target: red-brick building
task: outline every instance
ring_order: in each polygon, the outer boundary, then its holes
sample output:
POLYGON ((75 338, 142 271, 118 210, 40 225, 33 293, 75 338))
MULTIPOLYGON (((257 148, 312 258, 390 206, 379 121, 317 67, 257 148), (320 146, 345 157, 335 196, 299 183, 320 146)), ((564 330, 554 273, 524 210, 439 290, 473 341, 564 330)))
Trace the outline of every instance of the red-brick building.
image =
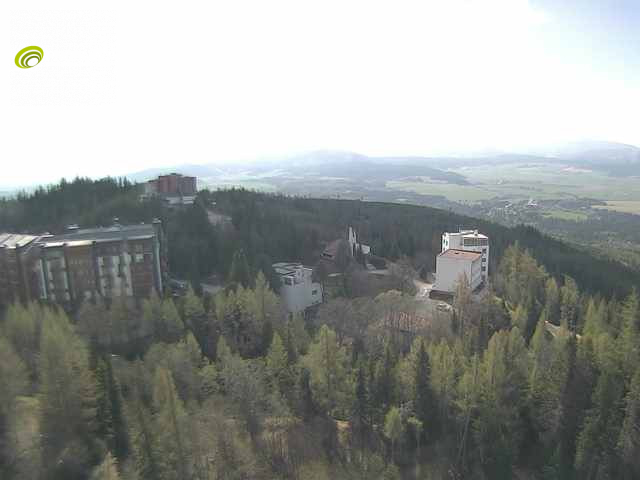
POLYGON ((161 175, 156 179, 148 181, 145 185, 144 197, 149 197, 156 196, 165 200, 169 205, 182 204, 192 204, 197 193, 197 181, 196 177, 186 176, 176 173, 172 173, 168 175, 161 175))

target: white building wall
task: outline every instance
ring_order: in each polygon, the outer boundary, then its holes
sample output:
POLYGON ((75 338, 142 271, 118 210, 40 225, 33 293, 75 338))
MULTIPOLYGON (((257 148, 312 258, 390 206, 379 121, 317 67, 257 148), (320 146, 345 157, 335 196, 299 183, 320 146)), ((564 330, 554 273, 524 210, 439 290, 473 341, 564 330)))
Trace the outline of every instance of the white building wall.
POLYGON ((280 289, 280 293, 284 306, 288 312, 295 313, 301 312, 314 305, 321 303, 323 297, 321 284, 312 282, 312 270, 308 268, 299 268, 293 276, 284 276, 281 278, 282 284, 280 289))
POLYGON ((442 252, 443 252, 449 249, 454 249, 481 253, 482 257, 481 266, 485 269, 481 271, 482 278, 486 281, 489 273, 489 251, 490 249, 488 237, 473 230, 464 230, 460 232, 445 232, 442 236, 442 252), (477 243, 483 240, 486 240, 486 245, 469 245, 469 243, 477 243))
POLYGON ((438 256, 436 259, 436 270, 437 274, 434 289, 438 291, 453 293, 456 289, 457 284, 460 278, 465 274, 470 284, 471 290, 475 290, 482 282, 481 267, 481 257, 473 261, 451 258, 444 256, 438 256))

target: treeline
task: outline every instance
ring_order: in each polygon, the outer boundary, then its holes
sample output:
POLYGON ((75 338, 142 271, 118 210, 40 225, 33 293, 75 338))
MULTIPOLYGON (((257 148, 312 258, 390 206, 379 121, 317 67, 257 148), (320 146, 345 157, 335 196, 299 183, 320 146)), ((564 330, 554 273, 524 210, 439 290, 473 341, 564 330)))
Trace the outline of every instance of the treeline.
POLYGON ((149 222, 156 217, 162 219, 168 238, 170 271, 173 275, 189 280, 196 285, 213 273, 225 279, 229 274, 234 253, 242 248, 252 274, 262 271, 269 275, 270 264, 279 261, 300 261, 314 266, 327 243, 338 238, 346 238, 346 226, 351 225, 356 228, 362 241, 371 245, 376 255, 394 260, 407 256, 420 273, 435 271, 435 255, 440 252, 442 231, 456 231, 460 227, 477 228, 491 237, 491 271, 496 271, 498 261, 508 246, 516 242, 528 249, 550 274, 559 279, 565 274, 573 277, 581 289, 611 298, 628 296, 632 284, 640 284, 640 272, 615 261, 603 259, 525 226, 507 228, 494 223, 462 216, 443 210, 407 205, 328 199, 314 199, 266 194, 237 189, 218 191, 200 191, 196 205, 173 211, 163 207, 159 201, 139 201, 138 187, 123 179, 107 179, 98 180, 78 179, 39 189, 31 194, 22 194, 15 199, 0 200, 0 231, 61 232, 67 224, 76 223, 85 226, 110 225, 116 216, 123 223, 149 222), (207 216, 212 211, 231 221, 212 224, 207 216))
POLYGON ((640 273, 617 262, 597 257, 586 251, 543 234, 531 227, 521 226, 510 228, 486 221, 458 215, 448 211, 416 206, 346 200, 298 198, 233 189, 225 191, 201 192, 200 197, 206 206, 216 201, 216 210, 231 217, 234 228, 227 241, 220 244, 223 255, 216 268, 226 273, 230 265, 229 242, 236 248, 243 248, 251 266, 257 272, 265 257, 274 261, 301 261, 313 264, 326 243, 337 238, 346 238, 346 225, 353 225, 362 241, 371 245, 376 255, 394 260, 406 256, 411 258, 416 269, 423 272, 435 270, 435 256, 441 251, 441 236, 444 231, 455 231, 459 228, 477 228, 491 238, 491 271, 495 272, 500 258, 508 247, 516 242, 528 249, 550 274, 559 279, 564 275, 573 277, 581 289, 606 296, 620 298, 629 294, 632 285, 640 283, 640 273))
POLYGON ((262 274, 203 300, 190 292, 180 300, 151 298, 139 308, 120 300, 110 306, 87 304, 71 320, 59 309, 35 304, 11 307, 0 324, 0 477, 4 479, 271 479, 425 478, 510 479, 517 473, 543 479, 639 478, 640 472, 640 350, 640 308, 636 291, 620 302, 582 293, 568 276, 558 283, 525 249, 509 247, 496 273, 495 288, 481 299, 472 296, 464 280, 456 292, 453 315, 433 316, 410 327, 396 322, 398 312, 412 317, 422 312, 423 303, 393 290, 375 298, 331 299, 313 316, 287 316, 262 274))
POLYGON ((142 203, 138 201, 139 187, 125 178, 114 178, 109 177, 101 179, 77 178, 71 181, 63 179, 58 183, 45 187, 41 186, 29 193, 21 192, 14 198, 0 198, 0 229, 8 231, 26 231, 37 233, 48 231, 58 234, 67 224, 79 224, 84 226, 111 225, 114 217, 119 217, 122 222, 139 222, 160 213, 159 205, 152 203, 142 203))

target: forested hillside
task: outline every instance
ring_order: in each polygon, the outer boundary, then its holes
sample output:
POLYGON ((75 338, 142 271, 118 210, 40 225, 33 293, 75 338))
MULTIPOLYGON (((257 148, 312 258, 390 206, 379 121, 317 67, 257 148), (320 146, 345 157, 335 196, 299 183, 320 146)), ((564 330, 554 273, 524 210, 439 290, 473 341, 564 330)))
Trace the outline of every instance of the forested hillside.
POLYGON ((479 301, 461 284, 454 301, 455 315, 437 318, 408 330, 393 321, 394 314, 418 310, 415 298, 392 291, 373 298, 332 298, 309 318, 283 316, 278 299, 260 273, 245 288, 239 284, 204 302, 191 291, 180 300, 151 298, 139 310, 125 303, 86 305, 72 318, 48 305, 11 306, 0 324, 0 479, 262 479, 443 478, 486 479, 539 478, 543 479, 638 478, 640 387, 639 329, 640 311, 635 292, 620 303, 582 294, 570 278, 559 285, 526 251, 510 246, 496 274, 495 292, 479 301))
MULTIPOLYGON (((490 237, 492 255, 490 269, 494 272, 499 260, 508 246, 518 242, 522 247, 527 248, 549 273, 559 278, 566 274, 573 277, 581 288, 601 295, 622 297, 629 293, 632 285, 640 285, 640 273, 608 259, 604 259, 543 234, 532 228, 524 226, 509 228, 490 222, 459 215, 447 211, 417 206, 329 199, 312 199, 263 194, 241 190, 228 190, 213 192, 201 192, 202 203, 209 206, 213 200, 217 202, 216 209, 231 216, 235 230, 232 237, 233 245, 244 249, 252 265, 257 266, 257 259, 262 253, 277 261, 284 260, 314 262, 325 242, 344 236, 346 225, 355 226, 364 242, 371 245, 376 255, 394 260, 402 256, 413 258, 415 268, 434 271, 435 256, 441 250, 441 236, 444 231, 456 231, 459 227, 477 228, 490 237)), ((226 272, 231 258, 228 254, 219 261, 220 268, 226 272)))
POLYGON ((526 226, 507 228, 494 223, 462 216, 447 211, 417 206, 329 199, 314 199, 265 194, 244 190, 202 191, 194 207, 175 211, 168 210, 157 201, 142 201, 138 199, 139 188, 127 181, 107 178, 100 180, 78 179, 39 189, 32 194, 22 194, 18 198, 0 200, 0 230, 39 233, 46 231, 57 233, 70 223, 83 226, 110 225, 116 216, 121 223, 150 222, 155 217, 162 219, 169 242, 169 261, 171 273, 196 283, 214 272, 225 278, 229 273, 234 252, 243 249, 252 272, 267 271, 272 263, 278 261, 301 261, 314 265, 327 242, 346 236, 347 224, 356 227, 361 239, 372 246, 376 255, 394 260, 408 256, 416 269, 422 272, 434 270, 435 256, 440 250, 440 237, 443 231, 454 230, 460 227, 477 228, 490 236, 492 253, 490 269, 495 272, 498 260, 508 246, 516 242, 528 249, 549 273, 561 279, 563 275, 570 275, 582 289, 609 297, 623 297, 629 293, 632 285, 640 285, 640 272, 552 238, 526 226), (207 215, 210 209, 230 218, 231 226, 225 224, 211 225, 207 215))
MULTIPOLYGON (((192 273, 196 285, 200 275, 216 272, 225 278, 225 288, 215 295, 151 298, 138 305, 122 300, 108 305, 87 303, 71 314, 47 304, 12 305, 0 319, 0 479, 112 480, 323 479, 587 479, 640 478, 640 304, 631 273, 524 228, 508 229, 430 209, 345 201, 290 198, 235 190, 202 193, 196 206, 176 212, 161 211, 172 245, 172 269, 192 273), (463 282, 454 296, 452 314, 424 315, 423 302, 412 295, 393 290, 372 296, 357 296, 354 289, 337 290, 317 311, 306 315, 286 315, 268 280, 271 260, 301 260, 313 263, 326 241, 342 235, 346 224, 355 225, 377 254, 407 265, 407 273, 431 262, 443 228, 476 225, 491 236, 494 262, 489 293, 477 298, 463 282), (209 224, 207 209, 230 221, 209 224)), ((112 205, 124 198, 141 214, 147 209, 126 191, 102 199, 112 205)), ((51 228, 72 221, 67 207, 50 217, 51 228)), ((344 271, 358 270, 359 266, 347 258, 344 271)))

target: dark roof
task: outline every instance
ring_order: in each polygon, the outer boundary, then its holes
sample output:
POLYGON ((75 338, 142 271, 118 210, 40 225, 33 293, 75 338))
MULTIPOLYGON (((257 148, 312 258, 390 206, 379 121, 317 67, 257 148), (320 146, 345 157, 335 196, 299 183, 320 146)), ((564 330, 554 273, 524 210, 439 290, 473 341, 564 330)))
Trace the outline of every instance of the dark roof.
POLYGON ((88 229, 82 229, 59 235, 43 237, 39 243, 45 246, 54 246, 54 244, 61 244, 71 242, 79 242, 83 241, 92 242, 102 242, 153 238, 156 234, 155 230, 152 224, 141 224, 137 225, 104 227, 88 229))

